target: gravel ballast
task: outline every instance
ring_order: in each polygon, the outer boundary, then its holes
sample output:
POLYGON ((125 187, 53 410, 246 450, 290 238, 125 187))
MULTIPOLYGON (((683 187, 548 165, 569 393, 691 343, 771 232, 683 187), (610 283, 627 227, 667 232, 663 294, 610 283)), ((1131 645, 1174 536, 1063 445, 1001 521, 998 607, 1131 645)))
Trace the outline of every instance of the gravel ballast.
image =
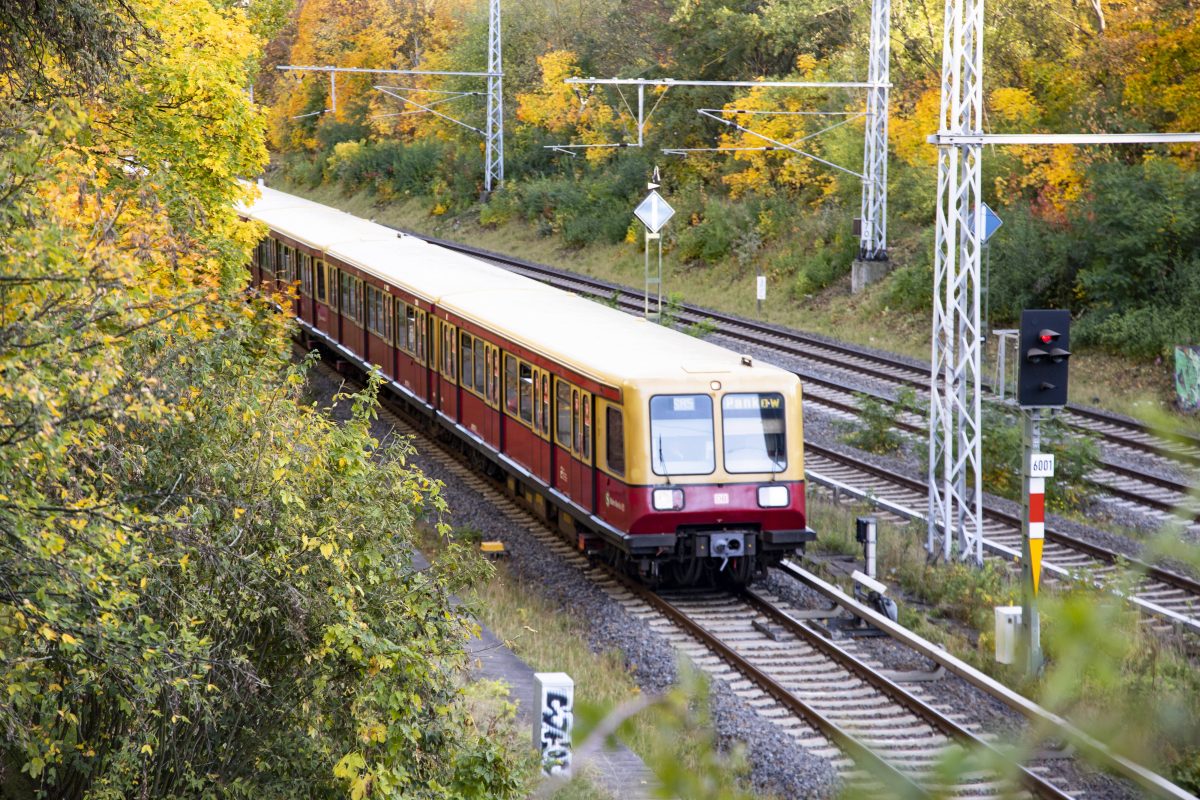
MULTIPOLYGON (((437 462, 417 452, 410 461, 429 477, 440 481, 451 512, 450 524, 457 528, 478 530, 486 539, 502 539, 509 556, 506 567, 531 590, 536 590, 569 616, 587 621, 588 648, 597 653, 619 649, 642 692, 659 693, 676 684, 676 655, 669 643, 591 582, 587 575, 552 553, 527 531, 505 522, 494 506, 437 462)), ((750 780, 755 790, 784 797, 822 798, 836 795, 842 784, 830 762, 796 745, 790 736, 759 715, 721 679, 710 682, 710 708, 718 747, 727 750, 739 742, 744 744, 750 768, 750 780)), ((309 384, 314 397, 327 404, 340 387, 339 378, 320 368, 311 372, 309 384)), ((386 420, 375 420, 372 434, 383 442, 393 433, 386 420)), ((338 410, 343 417, 348 410, 343 405, 338 410)))

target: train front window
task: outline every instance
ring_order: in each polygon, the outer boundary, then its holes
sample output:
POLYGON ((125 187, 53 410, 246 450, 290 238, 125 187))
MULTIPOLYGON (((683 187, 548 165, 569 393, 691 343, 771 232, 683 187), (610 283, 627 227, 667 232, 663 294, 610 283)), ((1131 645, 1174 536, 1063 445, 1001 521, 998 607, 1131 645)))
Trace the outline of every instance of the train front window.
POLYGON ((706 395, 663 395, 653 397, 650 402, 650 439, 653 471, 663 476, 709 474, 715 470, 715 455, 712 399, 706 395))
POLYGON ((732 473, 780 472, 787 468, 785 416, 783 396, 777 393, 739 393, 724 395, 722 405, 725 471, 732 473))

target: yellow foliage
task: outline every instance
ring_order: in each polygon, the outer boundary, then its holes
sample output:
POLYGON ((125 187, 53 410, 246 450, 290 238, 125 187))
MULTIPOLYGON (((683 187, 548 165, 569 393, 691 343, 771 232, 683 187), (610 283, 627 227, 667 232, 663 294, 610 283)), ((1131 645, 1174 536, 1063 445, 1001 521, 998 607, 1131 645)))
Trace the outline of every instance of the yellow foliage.
POLYGON ((929 136, 938 132, 941 95, 939 87, 925 90, 918 98, 909 114, 893 114, 889 121, 889 138, 892 151, 899 159, 912 166, 934 166, 937 162, 937 149, 927 141, 929 136))
POLYGON ((1034 124, 1041 118, 1042 110, 1035 97, 1026 89, 1010 87, 1003 87, 993 90, 990 99, 990 108, 1000 119, 1006 122, 1022 123, 1027 127, 1034 124))
MULTIPOLYGON (((542 85, 536 92, 517 94, 517 118, 527 125, 543 128, 564 137, 577 137, 572 143, 593 144, 606 144, 625 140, 637 123, 623 111, 616 111, 603 97, 601 88, 565 83, 566 79, 580 76, 575 55, 572 51, 559 50, 549 52, 537 59, 542 72, 542 85)), ((604 160, 612 154, 607 148, 588 148, 585 157, 593 163, 604 160)))
MULTIPOLYGON (((777 113, 812 110, 812 101, 794 92, 783 92, 765 87, 754 87, 745 95, 726 104, 723 116, 741 126, 756 131, 760 136, 730 128, 719 139, 719 146, 725 148, 765 148, 760 150, 742 150, 733 156, 736 161, 746 165, 740 170, 725 176, 724 180, 734 198, 750 192, 771 195, 779 188, 796 189, 819 182, 822 193, 830 191, 835 184, 826 169, 807 157, 775 145, 770 140, 794 145, 810 154, 821 155, 821 143, 819 137, 804 139, 818 129, 814 126, 827 127, 830 123, 830 117, 812 117, 777 113)), ((804 62, 805 56, 800 56, 796 63, 804 62)))

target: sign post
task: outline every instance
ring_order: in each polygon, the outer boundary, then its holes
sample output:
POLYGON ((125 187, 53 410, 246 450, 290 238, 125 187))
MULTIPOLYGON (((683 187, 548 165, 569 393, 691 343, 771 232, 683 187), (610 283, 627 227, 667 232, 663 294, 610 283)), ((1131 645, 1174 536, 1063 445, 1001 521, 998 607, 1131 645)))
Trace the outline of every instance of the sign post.
POLYGON ((675 213, 674 209, 655 191, 660 185, 659 167, 655 167, 652 181, 647 184, 650 192, 636 208, 634 213, 646 228, 645 241, 645 272, 644 315, 648 318, 658 319, 661 315, 662 305, 662 243, 660 230, 675 213), (652 240, 657 241, 658 261, 657 275, 652 275, 650 267, 650 244, 652 240), (654 313, 650 309, 651 286, 656 287, 657 300, 654 313))
POLYGON ((539 748, 543 774, 570 777, 572 762, 573 698, 573 680, 565 673, 535 673, 537 714, 533 722, 534 745, 539 748))
POLYGON ((1040 641, 1040 623, 1037 606, 1045 531, 1045 479, 1054 475, 1054 456, 1041 453, 1040 425, 1043 408, 1063 408, 1068 399, 1070 313, 1066 310, 1038 310, 1024 309, 1017 340, 1024 357, 1019 362, 1017 398, 1024 417, 1023 454, 1023 535, 1022 555, 1023 591, 1021 637, 1027 672, 1032 675, 1040 671, 1043 662, 1040 641))
POLYGON ((1054 455, 1041 453, 1040 426, 1042 408, 1033 408, 1024 410, 1023 486, 1022 587, 1021 641, 1027 674, 1034 675, 1041 670, 1043 659, 1040 641, 1040 619, 1037 606, 1037 598, 1040 587, 1041 565, 1045 533, 1045 478, 1054 476, 1054 455))

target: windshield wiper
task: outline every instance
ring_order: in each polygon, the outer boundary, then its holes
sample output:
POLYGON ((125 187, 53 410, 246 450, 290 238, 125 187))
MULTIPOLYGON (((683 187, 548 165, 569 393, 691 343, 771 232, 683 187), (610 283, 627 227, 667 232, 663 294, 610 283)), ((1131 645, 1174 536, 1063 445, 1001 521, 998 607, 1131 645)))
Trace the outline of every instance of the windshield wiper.
POLYGON ((662 436, 660 435, 657 440, 657 445, 659 460, 663 470, 667 481, 667 485, 670 485, 670 478, 669 469, 663 454, 662 441, 662 436))

